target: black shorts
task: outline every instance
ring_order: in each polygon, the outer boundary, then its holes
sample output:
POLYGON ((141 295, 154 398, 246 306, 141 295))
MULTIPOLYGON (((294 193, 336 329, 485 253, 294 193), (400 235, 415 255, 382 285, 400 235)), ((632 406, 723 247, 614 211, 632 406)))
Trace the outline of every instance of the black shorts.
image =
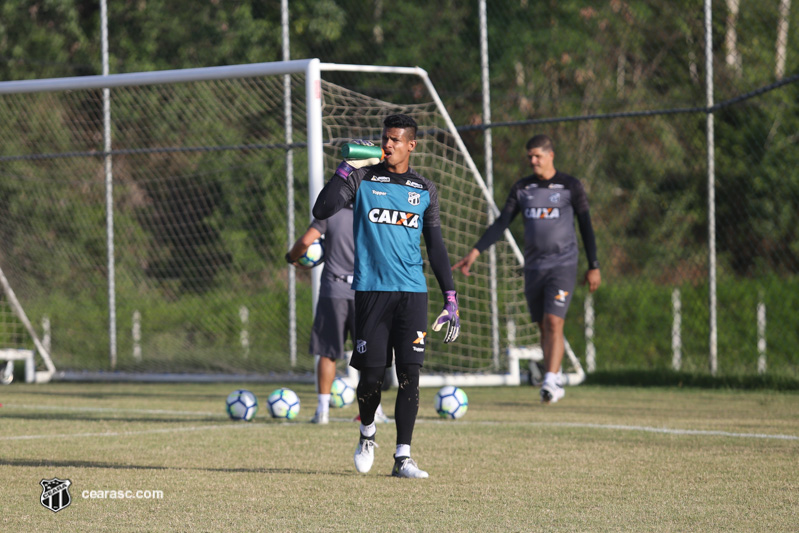
POLYGON ((561 267, 545 270, 525 270, 525 293, 531 317, 534 322, 541 322, 544 314, 551 314, 565 319, 573 294, 576 282, 577 270, 577 265, 561 267))
POLYGON ((387 367, 392 365, 392 352, 397 365, 412 364, 423 365, 427 330, 427 293, 409 292, 378 292, 356 291, 355 299, 356 317, 356 333, 353 354, 349 364, 356 369, 387 367))
POLYGON ((353 299, 319 297, 311 335, 309 351, 311 355, 317 355, 331 359, 345 359, 344 344, 348 334, 354 341, 355 323, 355 308, 353 299))

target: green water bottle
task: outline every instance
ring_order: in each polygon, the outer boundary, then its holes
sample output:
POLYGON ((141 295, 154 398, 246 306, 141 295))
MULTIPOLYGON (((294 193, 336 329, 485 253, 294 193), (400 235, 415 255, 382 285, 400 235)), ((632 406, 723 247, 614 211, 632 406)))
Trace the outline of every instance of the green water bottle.
POLYGON ((342 158, 355 160, 377 158, 381 160, 385 157, 382 148, 379 146, 372 146, 353 143, 347 143, 342 146, 341 151, 342 158))

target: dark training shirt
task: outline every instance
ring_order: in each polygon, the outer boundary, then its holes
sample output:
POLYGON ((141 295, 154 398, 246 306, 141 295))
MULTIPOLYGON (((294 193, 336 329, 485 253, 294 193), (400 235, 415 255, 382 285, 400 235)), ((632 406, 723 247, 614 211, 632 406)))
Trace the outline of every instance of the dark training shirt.
MULTIPOLYGON (((513 185, 499 217, 486 231, 475 247, 481 252, 496 242, 517 214, 521 213, 524 221, 524 237, 525 241, 524 254, 526 270, 543 270, 573 265, 578 262, 578 249, 574 221, 574 217, 588 214, 589 206, 586 194, 579 179, 558 171, 549 181, 533 176, 529 176, 521 179, 513 185)), ((592 243, 594 249, 589 251, 589 263, 596 262, 595 247, 592 243)), ((591 229, 591 242, 594 234, 591 229)))

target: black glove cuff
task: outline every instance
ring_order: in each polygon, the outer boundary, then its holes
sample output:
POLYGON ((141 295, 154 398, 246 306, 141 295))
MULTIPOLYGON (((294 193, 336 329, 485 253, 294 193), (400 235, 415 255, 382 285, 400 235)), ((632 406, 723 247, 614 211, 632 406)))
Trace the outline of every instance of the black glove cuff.
POLYGON ((288 251, 285 255, 285 259, 287 263, 292 264, 290 263, 294 263, 294 260, 291 259, 290 254, 288 251))

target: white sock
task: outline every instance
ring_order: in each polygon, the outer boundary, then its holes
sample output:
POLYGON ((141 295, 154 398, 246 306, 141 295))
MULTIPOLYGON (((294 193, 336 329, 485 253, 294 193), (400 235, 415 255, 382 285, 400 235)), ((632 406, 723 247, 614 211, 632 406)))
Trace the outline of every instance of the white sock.
POLYGON ((559 384, 558 374, 556 373, 550 372, 546 372, 544 378, 544 383, 547 384, 554 385, 558 385, 559 387, 560 382, 559 384))
POLYGON ((375 414, 377 418, 377 416, 381 416, 385 417, 386 416, 382 408, 382 404, 379 404, 375 414))
POLYGON ((360 426, 360 430, 361 434, 365 437, 371 437, 375 435, 376 433, 376 425, 373 421, 373 423, 365 427, 362 423, 360 426))
POLYGON ((395 457, 410 457, 410 445, 406 444, 399 444, 396 446, 396 450, 395 457))
POLYGON ((329 412, 329 408, 330 394, 318 394, 318 401, 317 412, 322 413, 329 412))

